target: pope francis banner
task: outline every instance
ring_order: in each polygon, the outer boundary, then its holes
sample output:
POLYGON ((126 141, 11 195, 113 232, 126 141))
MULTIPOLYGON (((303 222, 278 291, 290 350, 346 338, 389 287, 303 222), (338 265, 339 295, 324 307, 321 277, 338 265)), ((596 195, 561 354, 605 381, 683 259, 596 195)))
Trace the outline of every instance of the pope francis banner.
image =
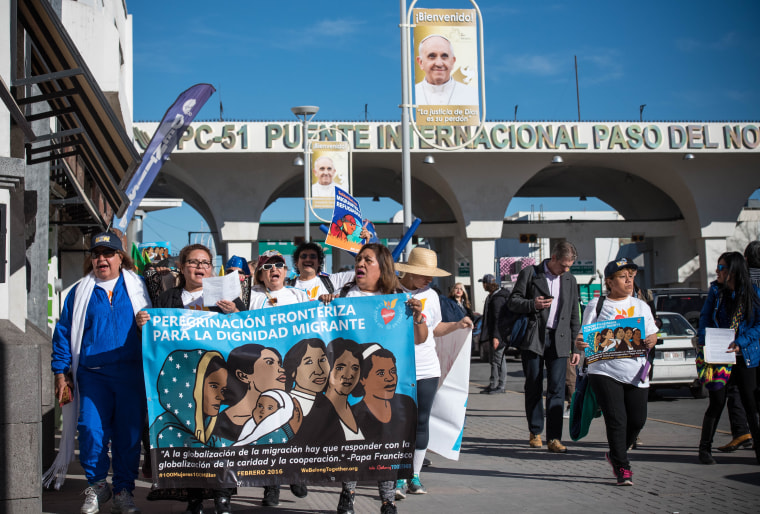
POLYGON ((198 487, 205 488, 297 483, 304 481, 389 480, 411 477, 416 423, 415 369, 412 316, 405 303, 406 294, 333 300, 329 305, 313 302, 231 314, 175 309, 152 309, 150 320, 143 329, 143 351, 154 480, 160 488, 198 487))

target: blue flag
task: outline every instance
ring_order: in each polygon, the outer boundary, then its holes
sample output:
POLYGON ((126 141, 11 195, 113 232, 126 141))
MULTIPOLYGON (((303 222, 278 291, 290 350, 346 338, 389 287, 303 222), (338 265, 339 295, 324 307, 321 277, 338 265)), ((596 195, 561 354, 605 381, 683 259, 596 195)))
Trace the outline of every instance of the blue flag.
POLYGON ((184 133, 187 127, 193 120, 198 112, 216 90, 211 84, 196 84, 179 95, 176 101, 166 112, 144 153, 143 160, 132 178, 127 188, 126 193, 130 203, 123 217, 114 217, 112 226, 124 233, 135 211, 144 197, 160 169, 178 143, 179 139, 184 133))

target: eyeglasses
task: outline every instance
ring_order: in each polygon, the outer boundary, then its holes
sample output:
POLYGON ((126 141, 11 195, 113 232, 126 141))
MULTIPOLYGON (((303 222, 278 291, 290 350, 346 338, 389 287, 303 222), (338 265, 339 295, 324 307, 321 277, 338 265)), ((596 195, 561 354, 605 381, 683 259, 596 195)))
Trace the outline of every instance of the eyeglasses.
POLYGON ((299 259, 311 259, 315 260, 318 259, 318 255, 315 253, 302 253, 299 255, 299 259))
POLYGON ((274 268, 278 269, 285 268, 286 266, 284 262, 278 262, 274 263, 267 263, 260 266, 259 270, 270 270, 274 268))
POLYGON ((726 270, 726 266, 722 264, 718 264, 717 266, 717 270, 718 272, 726 270))
POLYGON ((192 267, 199 268, 210 268, 212 264, 211 261, 205 260, 197 260, 194 259, 186 261, 186 264, 192 267))
POLYGON ((116 250, 110 249, 109 250, 97 251, 90 252, 90 255, 91 259, 96 259, 100 257, 101 256, 103 256, 108 259, 108 258, 112 258, 116 254, 116 250))

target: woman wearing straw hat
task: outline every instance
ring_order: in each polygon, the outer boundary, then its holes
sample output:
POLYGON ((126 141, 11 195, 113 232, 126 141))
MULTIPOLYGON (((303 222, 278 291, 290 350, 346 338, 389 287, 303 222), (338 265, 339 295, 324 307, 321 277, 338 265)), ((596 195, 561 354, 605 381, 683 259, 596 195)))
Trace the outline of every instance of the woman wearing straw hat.
POLYGON ((437 292, 430 287, 433 277, 450 276, 450 273, 437 267, 437 255, 433 250, 417 247, 411 251, 407 263, 397 263, 395 269, 403 273, 401 280, 402 287, 422 303, 422 321, 428 328, 428 337, 422 342, 415 341, 415 349, 418 413, 416 444, 413 460, 413 477, 409 483, 405 480, 398 480, 396 487, 396 499, 404 499, 407 492, 414 494, 423 494, 428 493, 420 481, 419 476, 424 460, 429 438, 429 419, 440 376, 440 363, 436 352, 435 337, 440 337, 460 328, 472 328, 472 320, 466 316, 457 322, 442 322, 440 303, 437 292))

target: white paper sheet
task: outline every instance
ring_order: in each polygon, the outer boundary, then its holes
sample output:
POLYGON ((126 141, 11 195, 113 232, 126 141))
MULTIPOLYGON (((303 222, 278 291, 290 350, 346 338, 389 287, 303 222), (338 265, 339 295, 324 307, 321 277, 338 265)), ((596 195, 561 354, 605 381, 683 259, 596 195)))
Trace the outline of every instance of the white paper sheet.
POLYGON ((204 278, 202 282, 203 286, 203 291, 204 307, 209 307, 216 306, 216 303, 221 300, 231 301, 240 296, 241 289, 238 271, 235 271, 227 275, 219 277, 214 277, 204 278))
POLYGON ((704 350, 705 362, 712 364, 735 364, 737 355, 733 352, 728 352, 728 346, 735 340, 735 333, 733 329, 705 328, 705 345, 704 350))

